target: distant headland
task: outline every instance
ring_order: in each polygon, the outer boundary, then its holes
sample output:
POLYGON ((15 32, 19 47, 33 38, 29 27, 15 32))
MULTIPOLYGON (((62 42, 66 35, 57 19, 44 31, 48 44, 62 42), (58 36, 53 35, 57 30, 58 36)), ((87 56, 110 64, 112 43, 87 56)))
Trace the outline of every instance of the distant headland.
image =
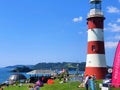
MULTIPOLYGON (((85 69, 86 62, 77 63, 75 62, 61 62, 63 63, 59 62, 54 63, 50 62, 51 63, 41 62, 43 63, 39 63, 35 65, 18 65, 8 66, 4 68, 11 68, 11 72, 29 72, 29 71, 38 69, 47 70, 51 69, 52 70, 62 70, 60 69, 64 68, 68 70, 77 70, 78 69, 80 71, 84 71, 85 69)), ((108 67, 110 67, 109 65, 108 67)))

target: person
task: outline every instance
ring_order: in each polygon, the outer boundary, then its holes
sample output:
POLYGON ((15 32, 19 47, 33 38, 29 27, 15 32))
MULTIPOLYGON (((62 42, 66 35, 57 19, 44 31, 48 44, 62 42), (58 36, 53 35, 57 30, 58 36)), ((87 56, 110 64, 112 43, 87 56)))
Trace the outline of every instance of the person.
POLYGON ((82 83, 77 87, 79 88, 83 88, 84 87, 84 83, 82 83))
POLYGON ((88 90, 89 85, 88 87, 89 78, 89 75, 86 75, 84 82, 85 88, 87 90, 88 90))
POLYGON ((95 84, 92 76, 89 76, 89 82, 90 90, 95 90, 95 84))
POLYGON ((36 85, 38 86, 35 86, 35 90, 40 90, 40 86, 36 85))
POLYGON ((92 77, 93 81, 97 80, 96 79, 96 77, 95 73, 92 77))
POLYGON ((20 81, 19 87, 23 86, 22 85, 22 83, 20 81))
POLYGON ((42 76, 42 82, 44 83, 45 78, 46 77, 42 76))
POLYGON ((9 86, 9 82, 8 79, 5 83, 7 87, 9 86))
POLYGON ((80 82, 81 82, 79 86, 77 87, 79 88, 83 88, 84 86, 84 75, 82 74, 80 78, 80 82))
POLYGON ((63 80, 64 83, 68 82, 68 80, 67 76, 64 76, 64 82, 63 80))
POLYGON ((3 90, 3 88, 0 88, 0 90, 3 90))
POLYGON ((29 90, 34 90, 33 86, 29 85, 29 90))
POLYGON ((103 85, 104 87, 108 87, 111 86, 112 80, 110 79, 107 79, 103 80, 103 85))

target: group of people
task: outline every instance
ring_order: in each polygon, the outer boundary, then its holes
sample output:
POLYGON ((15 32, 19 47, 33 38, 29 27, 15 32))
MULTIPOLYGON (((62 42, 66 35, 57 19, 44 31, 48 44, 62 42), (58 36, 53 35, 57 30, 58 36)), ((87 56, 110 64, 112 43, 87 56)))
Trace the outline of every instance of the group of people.
POLYGON ((85 87, 86 90, 88 90, 90 87, 90 90, 95 90, 95 82, 94 82, 96 78, 96 76, 94 75, 89 75, 91 76, 88 75, 87 74, 83 80, 83 84, 82 82, 78 87, 85 87))

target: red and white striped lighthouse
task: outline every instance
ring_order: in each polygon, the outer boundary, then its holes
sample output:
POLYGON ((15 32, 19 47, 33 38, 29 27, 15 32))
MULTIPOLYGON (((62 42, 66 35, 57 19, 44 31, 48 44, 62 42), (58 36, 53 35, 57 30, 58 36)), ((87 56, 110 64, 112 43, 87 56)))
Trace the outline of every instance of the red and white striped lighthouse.
POLYGON ((101 10, 101 0, 90 0, 90 7, 91 5, 90 11, 87 18, 88 30, 88 44, 87 57, 86 64, 85 75, 96 75, 96 79, 103 79, 107 73, 107 68, 105 56, 104 40, 104 20, 105 18, 103 12, 101 10))

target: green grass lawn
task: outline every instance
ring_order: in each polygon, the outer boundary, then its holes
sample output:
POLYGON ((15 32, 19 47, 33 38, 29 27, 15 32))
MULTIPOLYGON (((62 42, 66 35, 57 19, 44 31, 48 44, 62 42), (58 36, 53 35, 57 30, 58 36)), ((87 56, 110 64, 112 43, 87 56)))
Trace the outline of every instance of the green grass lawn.
MULTIPOLYGON (((77 87, 80 83, 76 81, 75 82, 71 82, 60 84, 58 80, 55 80, 55 84, 50 85, 46 84, 42 87, 41 88, 40 90, 86 90, 83 88, 79 88, 77 87)), ((22 87, 16 86, 14 86, 4 87, 4 90, 29 90, 28 86, 30 85, 28 84, 23 84, 23 86, 22 87)), ((98 86, 98 84, 102 81, 96 81, 97 85, 97 90, 101 90, 98 86)), ((112 88, 109 90, 120 90, 120 88, 116 89, 112 88)))
MULTIPOLYGON (((83 89, 82 89, 76 87, 79 85, 79 82, 68 82, 70 83, 65 83, 61 84, 57 83, 50 85, 45 84, 44 86, 39 89, 41 90, 85 90, 83 89)), ((29 90, 28 86, 30 85, 25 84, 21 87, 17 86, 13 86, 5 87, 4 90, 29 90)))

